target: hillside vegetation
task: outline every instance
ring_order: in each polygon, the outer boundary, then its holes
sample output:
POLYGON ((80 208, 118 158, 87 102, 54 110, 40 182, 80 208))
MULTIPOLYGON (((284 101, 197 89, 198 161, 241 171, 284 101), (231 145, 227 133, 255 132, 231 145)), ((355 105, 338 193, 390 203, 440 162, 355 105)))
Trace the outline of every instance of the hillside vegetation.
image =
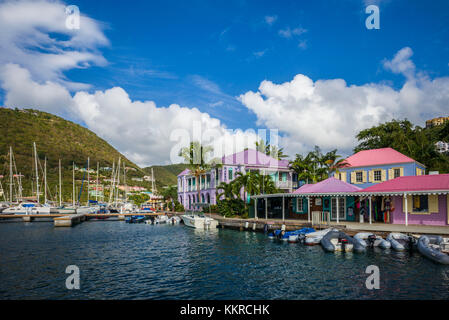
MULTIPOLYGON (((82 126, 48 113, 30 109, 16 109, 0 108, 0 127, 1 131, 0 140, 0 175, 9 175, 9 159, 8 154, 10 145, 12 147, 18 173, 23 174, 22 184, 24 189, 24 196, 31 195, 31 183, 33 174, 33 142, 36 142, 38 157, 43 168, 45 156, 47 159, 47 175, 50 190, 54 195, 58 178, 58 162, 61 158, 63 172, 64 193, 66 198, 72 195, 72 161, 80 168, 86 167, 88 156, 90 160, 90 168, 95 170, 98 162, 100 167, 112 167, 113 161, 117 162, 120 156, 122 164, 135 169, 128 172, 130 182, 132 176, 141 176, 145 174, 138 166, 129 160, 96 134, 82 126)), ((7 182, 6 177, 2 179, 3 188, 8 189, 7 182)), ((82 174, 77 172, 76 179, 82 179, 82 174)), ((110 178, 111 174, 105 172, 104 177, 110 178)), ((97 178, 91 176, 91 180, 97 178)))

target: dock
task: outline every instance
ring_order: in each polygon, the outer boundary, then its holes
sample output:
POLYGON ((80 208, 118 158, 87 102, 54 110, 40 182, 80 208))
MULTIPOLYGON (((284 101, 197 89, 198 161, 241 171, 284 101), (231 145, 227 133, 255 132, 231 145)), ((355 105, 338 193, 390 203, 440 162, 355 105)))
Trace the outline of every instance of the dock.
POLYGON ((56 227, 71 227, 82 222, 86 221, 90 219, 99 218, 118 218, 118 220, 124 220, 128 216, 137 216, 153 217, 161 215, 167 215, 172 216, 185 214, 180 212, 160 211, 162 212, 148 213, 115 213, 93 214, 82 213, 78 214, 62 214, 58 213, 48 214, 4 214, 0 214, 0 219, 4 220, 15 219, 20 219, 24 222, 31 222, 36 219, 40 219, 44 218, 49 219, 53 219, 54 225, 56 227))
POLYGON ((331 227, 339 229, 352 236, 359 232, 372 232, 385 237, 391 232, 395 232, 417 234, 429 234, 440 235, 444 237, 449 237, 449 226, 443 226, 405 225, 382 223, 363 223, 343 221, 338 223, 334 222, 319 224, 313 224, 307 220, 279 219, 260 219, 250 218, 246 219, 236 218, 225 218, 222 216, 212 214, 212 218, 218 220, 219 224, 219 228, 226 228, 243 231, 247 231, 264 232, 265 225, 268 225, 269 231, 281 229, 284 224, 286 232, 300 229, 306 227, 312 227, 318 230, 329 228, 331 227))

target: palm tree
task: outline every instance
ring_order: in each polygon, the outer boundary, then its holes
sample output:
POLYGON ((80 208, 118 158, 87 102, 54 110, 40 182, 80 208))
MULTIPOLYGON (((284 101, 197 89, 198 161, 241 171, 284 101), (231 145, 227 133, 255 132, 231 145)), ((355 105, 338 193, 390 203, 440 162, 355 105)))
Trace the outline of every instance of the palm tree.
POLYGON ((235 189, 235 187, 233 183, 231 182, 232 183, 221 182, 217 187, 216 195, 218 201, 223 195, 225 200, 231 200, 236 198, 235 189), (221 190, 221 192, 218 191, 221 190))
POLYGON ((327 171, 327 176, 329 177, 334 173, 340 173, 339 169, 343 168, 349 165, 346 161, 345 159, 341 158, 341 156, 337 154, 337 149, 327 152, 323 157, 323 161, 326 167, 327 171))
POLYGON ((201 142, 194 141, 187 147, 182 148, 179 152, 179 156, 183 157, 185 161, 189 166, 192 174, 195 178, 197 186, 198 200, 199 202, 201 198, 200 183, 201 176, 208 172, 210 170, 211 166, 207 159, 207 155, 214 150, 211 146, 204 146, 199 143, 201 142))
POLYGON ((270 149, 269 155, 274 158, 278 160, 281 160, 282 158, 286 158, 289 156, 283 153, 283 148, 279 148, 276 146, 271 146, 270 149))
POLYGON ((266 142, 262 139, 259 140, 261 141, 257 141, 255 142, 256 148, 256 150, 265 154, 269 154, 270 150, 270 145, 265 143, 266 142))

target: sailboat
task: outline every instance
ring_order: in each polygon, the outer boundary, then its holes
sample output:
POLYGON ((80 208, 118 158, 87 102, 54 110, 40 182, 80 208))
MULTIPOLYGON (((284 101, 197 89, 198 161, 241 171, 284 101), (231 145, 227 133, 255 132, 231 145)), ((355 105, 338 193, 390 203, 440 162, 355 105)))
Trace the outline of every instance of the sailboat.
MULTIPOLYGON (((39 191, 39 185, 38 162, 38 158, 37 153, 36 144, 34 141, 33 146, 33 152, 35 169, 36 179, 36 190, 37 202, 21 202, 16 205, 9 208, 3 210, 2 214, 50 214, 50 206, 40 204, 39 199, 40 192, 39 191)), ((10 148, 10 174, 12 174, 12 148, 10 148)), ((12 203, 12 183, 10 189, 10 198, 12 203)), ((21 190, 21 187, 18 189, 21 190)))

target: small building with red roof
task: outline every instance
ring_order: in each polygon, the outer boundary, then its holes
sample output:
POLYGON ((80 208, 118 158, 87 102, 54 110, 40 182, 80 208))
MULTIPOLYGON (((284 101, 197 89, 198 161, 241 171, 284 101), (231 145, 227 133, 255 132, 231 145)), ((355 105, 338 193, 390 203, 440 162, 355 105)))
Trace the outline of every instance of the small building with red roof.
POLYGON ((333 221, 356 221, 356 207, 361 189, 360 187, 344 182, 333 177, 314 184, 305 184, 298 189, 291 193, 286 193, 262 195, 253 196, 254 199, 261 199, 261 202, 267 202, 266 210, 263 210, 264 205, 258 207, 258 217, 290 219, 311 220, 312 213, 317 213, 326 220, 333 221))
POLYGON ((424 175, 426 167, 422 164, 411 158, 391 148, 380 148, 360 151, 345 159, 346 166, 338 170, 333 176, 342 181, 364 188, 400 177, 405 176, 417 176, 424 175))
POLYGON ((449 174, 440 174, 438 175, 405 176, 390 180, 364 189, 359 192, 361 197, 370 198, 373 203, 371 215, 382 214, 386 217, 385 222, 396 224, 430 225, 449 226, 449 174), (384 206, 375 207, 375 201, 379 199, 384 206), (387 208, 386 201, 390 204, 387 208))

